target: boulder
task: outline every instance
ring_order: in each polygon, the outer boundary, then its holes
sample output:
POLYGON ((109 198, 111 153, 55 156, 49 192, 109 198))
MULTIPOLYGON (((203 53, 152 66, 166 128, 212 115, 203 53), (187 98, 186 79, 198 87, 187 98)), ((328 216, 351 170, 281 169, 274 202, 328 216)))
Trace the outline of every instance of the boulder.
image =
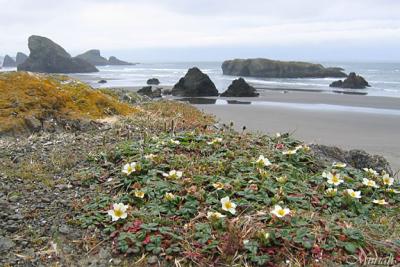
POLYGON ((282 61, 271 60, 269 59, 258 58, 256 59, 238 59, 225 61, 222 65, 223 75, 229 75, 251 77, 280 78, 315 78, 338 77, 346 77, 346 74, 342 72, 340 68, 326 68, 319 64, 315 64, 306 62, 282 61))
POLYGON ((160 81, 156 78, 150 78, 152 79, 148 79, 147 82, 148 85, 159 85, 160 83, 160 81))
POLYGON ((28 58, 29 57, 25 54, 21 52, 18 52, 16 56, 16 62, 17 66, 25 62, 28 58))
POLYGON ((157 98, 161 97, 161 90, 162 89, 158 88, 154 90, 153 91, 152 86, 148 86, 141 88, 137 93, 141 95, 147 96, 153 98, 157 98))
POLYGON ((30 55, 26 61, 18 66, 18 70, 35 72, 52 73, 82 73, 97 72, 98 70, 95 66, 79 58, 72 58, 62 47, 46 37, 36 36, 29 36, 28 44, 30 51, 30 55))
POLYGON ((259 96, 259 93, 257 93, 255 88, 249 85, 243 78, 235 79, 225 92, 221 94, 221 96, 226 97, 255 97, 259 96))
POLYGON ((100 50, 94 49, 93 49, 77 56, 75 57, 86 61, 93 65, 98 66, 104 66, 109 64, 108 60, 105 58, 101 56, 100 50))
POLYGON ((108 61, 108 64, 111 65, 133 65, 135 64, 131 63, 120 60, 117 58, 113 56, 111 56, 108 61))
POLYGON ((180 79, 178 83, 173 86, 171 93, 175 96, 189 97, 206 96, 218 96, 219 94, 214 84, 209 77, 209 76, 201 72, 201 70, 196 67, 189 69, 185 76, 180 79))
POLYGON ((103 84, 107 83, 107 80, 101 79, 103 80, 99 80, 98 83, 103 84))
POLYGON ((367 168, 371 168, 381 173, 383 170, 393 176, 393 172, 388 161, 384 157, 377 155, 369 155, 366 151, 360 150, 354 150, 346 151, 336 147, 321 145, 311 145, 312 148, 317 157, 326 162, 330 164, 334 162, 341 162, 350 165, 355 168, 360 169, 367 168))
POLYGON ((365 89, 365 88, 370 86, 366 80, 361 76, 360 75, 356 75, 356 73, 352 72, 351 72, 347 78, 343 81, 341 80, 335 81, 329 85, 331 86, 329 87, 341 88, 360 89, 365 89))
POLYGON ((12 58, 8 55, 7 54, 4 58, 3 63, 3 67, 16 67, 17 65, 14 59, 12 58))

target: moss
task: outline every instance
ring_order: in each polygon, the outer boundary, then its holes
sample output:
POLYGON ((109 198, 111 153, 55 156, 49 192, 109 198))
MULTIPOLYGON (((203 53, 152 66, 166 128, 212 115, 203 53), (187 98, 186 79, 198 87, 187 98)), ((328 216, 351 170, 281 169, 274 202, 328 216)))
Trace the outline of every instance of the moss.
POLYGON ((0 132, 17 132, 22 130, 27 127, 25 122, 26 118, 32 117, 41 120, 52 118, 70 120, 88 119, 90 120, 103 118, 112 115, 126 115, 134 113, 138 110, 125 103, 120 102, 116 96, 98 91, 83 83, 65 76, 35 74, 24 72, 11 72, 0 74, 0 132))

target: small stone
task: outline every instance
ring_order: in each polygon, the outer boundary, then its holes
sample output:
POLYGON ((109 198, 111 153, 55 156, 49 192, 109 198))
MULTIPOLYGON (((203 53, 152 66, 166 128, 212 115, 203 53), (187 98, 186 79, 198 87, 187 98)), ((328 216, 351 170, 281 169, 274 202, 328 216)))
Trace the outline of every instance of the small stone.
POLYGON ((72 230, 71 229, 70 227, 64 224, 59 227, 59 232, 66 235, 70 234, 72 230))
POLYGON ((156 264, 158 261, 158 257, 156 256, 152 256, 148 258, 148 263, 151 264, 156 264))
POLYGON ((6 237, 0 236, 0 252, 5 252, 9 250, 15 246, 15 243, 10 239, 6 237))

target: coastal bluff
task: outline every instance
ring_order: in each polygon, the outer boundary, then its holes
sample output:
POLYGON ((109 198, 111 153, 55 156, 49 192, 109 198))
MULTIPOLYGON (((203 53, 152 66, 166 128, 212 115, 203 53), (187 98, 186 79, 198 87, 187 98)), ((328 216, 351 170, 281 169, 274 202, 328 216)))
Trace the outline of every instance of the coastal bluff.
POLYGON ((346 77, 347 75, 343 72, 341 68, 326 68, 320 64, 308 63, 309 62, 286 61, 280 61, 261 58, 256 58, 254 59, 237 59, 224 61, 222 65, 223 74, 226 75, 249 77, 278 78, 316 78, 339 77, 346 77))
POLYGON ((23 63, 17 66, 19 71, 26 71, 48 73, 83 73, 98 72, 98 69, 93 65, 79 58, 74 58, 62 47, 46 37, 36 36, 34 35, 29 37, 28 41, 28 45, 30 52, 28 59, 23 63))
POLYGON ((112 56, 108 59, 102 56, 100 50, 96 49, 92 49, 92 50, 87 51, 84 53, 77 56, 75 57, 84 60, 89 63, 96 66, 117 65, 135 65, 135 64, 120 60, 116 57, 112 56))

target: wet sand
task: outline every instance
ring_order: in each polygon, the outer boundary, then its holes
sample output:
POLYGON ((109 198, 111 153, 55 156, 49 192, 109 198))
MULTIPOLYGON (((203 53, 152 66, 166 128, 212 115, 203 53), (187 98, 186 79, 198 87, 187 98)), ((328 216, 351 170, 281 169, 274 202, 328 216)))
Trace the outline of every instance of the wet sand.
POLYGON ((196 104, 196 106, 207 113, 213 114, 223 122, 234 121, 236 129, 241 130, 244 125, 251 131, 259 131, 273 134, 277 132, 292 132, 294 136, 309 143, 314 143, 338 146, 344 149, 363 149, 370 153, 386 156, 395 172, 400 169, 400 98, 396 98, 316 93, 305 93, 293 92, 285 93, 273 91, 262 91, 259 98, 222 98, 215 104, 196 104), (233 99, 241 101, 252 101, 252 104, 224 104, 225 100, 233 99), (301 103, 300 107, 294 103, 301 103))

